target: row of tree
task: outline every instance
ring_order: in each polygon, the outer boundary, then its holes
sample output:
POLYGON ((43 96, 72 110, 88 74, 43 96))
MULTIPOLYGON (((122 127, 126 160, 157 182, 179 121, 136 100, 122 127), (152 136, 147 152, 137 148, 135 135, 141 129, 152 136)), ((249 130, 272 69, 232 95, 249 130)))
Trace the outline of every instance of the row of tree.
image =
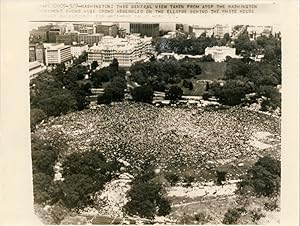
POLYGON ((216 96, 222 104, 231 105, 235 105, 251 101, 246 98, 247 94, 254 93, 252 100, 255 101, 260 98, 263 98, 262 106, 261 110, 274 110, 281 106, 281 96, 276 86, 281 85, 282 76, 281 67, 281 41, 280 36, 275 37, 271 35, 269 37, 263 36, 258 37, 256 40, 250 40, 248 33, 244 32, 235 42, 235 46, 237 49, 237 53, 243 54, 241 59, 235 59, 227 57, 226 61, 227 63, 225 74, 225 81, 213 83, 210 87, 210 94, 216 96), (256 56, 259 54, 263 54, 265 56, 259 61, 251 60, 250 56, 256 56))
POLYGON ((172 57, 170 58, 166 58, 158 60, 154 58, 147 62, 134 64, 130 69, 131 75, 131 79, 141 85, 147 85, 151 86, 154 91, 165 91, 168 84, 176 84, 180 82, 185 79, 190 79, 196 76, 201 74, 202 72, 201 64, 199 60, 194 60, 186 58, 181 60, 177 60, 172 57))
POLYGON ((198 37, 198 38, 194 37, 190 37, 189 38, 187 34, 178 35, 177 37, 173 38, 164 38, 162 37, 156 40, 155 46, 156 50, 158 53, 165 52, 173 52, 179 54, 201 55, 205 53, 205 49, 208 47, 219 46, 223 46, 227 44, 231 40, 229 35, 227 32, 221 39, 213 36, 207 36, 205 32, 198 37))
POLYGON ((33 80, 31 82, 30 94, 31 114, 31 124, 32 128, 39 122, 43 119, 52 116, 58 116, 66 113, 72 111, 81 110, 87 107, 89 103, 87 96, 90 95, 90 89, 91 85, 89 83, 81 84, 78 81, 83 79, 88 72, 88 68, 80 64, 74 64, 72 67, 68 68, 63 64, 59 64, 53 71, 49 72, 45 72, 33 80))
POLYGON ((117 161, 107 161, 105 157, 98 150, 93 150, 82 153, 74 153, 69 155, 63 159, 59 159, 61 155, 58 148, 43 141, 36 139, 32 141, 33 182, 35 203, 53 205, 57 203, 69 209, 79 209, 93 204, 94 200, 94 196, 96 192, 102 190, 106 182, 107 182, 114 178, 119 171, 122 164, 117 161), (63 180, 54 180, 54 166, 58 161, 62 161, 62 174, 63 180))

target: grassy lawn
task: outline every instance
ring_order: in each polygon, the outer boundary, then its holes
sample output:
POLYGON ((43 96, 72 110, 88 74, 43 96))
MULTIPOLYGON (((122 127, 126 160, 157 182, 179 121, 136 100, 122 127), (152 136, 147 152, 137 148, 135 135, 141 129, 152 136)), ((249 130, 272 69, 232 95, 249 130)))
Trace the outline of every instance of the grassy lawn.
POLYGON ((182 83, 181 81, 180 85, 182 88, 183 92, 184 95, 189 96, 202 96, 204 92, 206 87, 206 83, 201 81, 202 80, 194 79, 189 80, 192 81, 193 85, 193 89, 191 90, 188 89, 188 88, 182 87, 182 83))
POLYGON ((224 76, 226 68, 226 62, 201 62, 202 74, 199 75, 195 78, 202 80, 209 80, 222 79, 224 76))
POLYGON ((216 80, 224 78, 224 76, 226 68, 226 63, 224 62, 201 62, 202 72, 202 74, 198 75, 194 78, 190 79, 186 79, 193 82, 193 90, 189 90, 189 89, 182 86, 183 81, 179 82, 181 83, 175 84, 181 87, 183 91, 183 94, 189 96, 202 96, 205 90, 206 86, 206 82, 202 80, 216 80))

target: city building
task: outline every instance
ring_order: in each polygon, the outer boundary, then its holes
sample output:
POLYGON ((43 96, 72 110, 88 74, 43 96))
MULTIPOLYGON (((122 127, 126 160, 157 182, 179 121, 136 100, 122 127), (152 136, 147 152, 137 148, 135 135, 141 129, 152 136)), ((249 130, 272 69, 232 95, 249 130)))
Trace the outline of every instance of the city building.
POLYGON ((30 32, 30 41, 31 43, 42 42, 47 42, 48 40, 48 33, 53 26, 52 24, 50 25, 40 26, 36 29, 32 29, 30 32))
POLYGON ((43 64, 45 63, 44 54, 44 47, 42 43, 36 43, 32 44, 29 44, 29 62, 32 62, 37 61, 43 64))
POLYGON ((116 24, 110 23, 100 23, 102 24, 97 24, 96 27, 96 33, 104 34, 104 36, 109 36, 116 37, 118 33, 118 26, 116 24))
MULTIPOLYGON (((183 24, 182 30, 184 31, 182 32, 191 33, 193 32, 193 27, 191 25, 187 24, 183 24)), ((176 30, 178 30, 182 27, 178 26, 179 29, 176 30)))
POLYGON ((216 61, 214 62, 221 62, 225 60, 227 55, 228 56, 233 58, 237 58, 238 56, 236 54, 236 49, 234 48, 223 46, 216 46, 212 47, 207 47, 205 50, 205 55, 207 55, 211 54, 212 58, 216 61))
POLYGON ((83 33, 79 33, 78 37, 78 41, 79 43, 83 42, 88 44, 89 46, 93 46, 94 44, 99 42, 102 38, 105 35, 101 34, 91 34, 83 33))
POLYGON ((48 38, 47 31, 43 31, 35 29, 34 29, 30 31, 30 41, 31 43, 42 42, 47 42, 48 40, 48 38))
POLYGON ((177 34, 176 31, 171 31, 169 32, 163 36, 162 37, 167 39, 176 38, 177 34))
POLYGON ((232 28, 231 27, 227 25, 222 25, 218 24, 216 25, 215 25, 213 29, 213 33, 215 37, 223 38, 224 34, 228 33, 230 36, 232 32, 232 28))
POLYGON ((205 36, 211 37, 213 35, 214 31, 214 26, 205 26, 197 25, 193 25, 193 32, 195 36, 195 37, 199 37, 204 33, 207 35, 205 36))
POLYGON ((66 24, 65 32, 67 33, 75 31, 74 30, 74 25, 71 23, 67 23, 69 24, 66 24))
POLYGON ((71 53, 72 57, 78 57, 83 54, 83 52, 87 51, 88 49, 88 45, 86 44, 77 43, 73 43, 71 46, 71 53))
POLYGON ((159 31, 170 32, 172 32, 176 31, 176 23, 162 22, 160 23, 159 24, 159 31))
POLYGON ((66 34, 61 34, 56 36, 56 43, 64 43, 66 45, 70 45, 74 42, 78 42, 79 40, 78 41, 79 32, 75 31, 74 32, 64 33, 66 34))
POLYGON ((159 36, 159 24, 157 23, 130 23, 130 33, 139 33, 142 37, 145 36, 154 38, 159 36))
POLYGON ((46 70, 46 67, 44 65, 37 61, 32 61, 34 62, 29 62, 29 73, 30 79, 33 79, 37 77, 38 75, 46 70))
POLYGON ((79 29, 79 33, 81 33, 94 34, 95 32, 95 28, 93 27, 83 27, 79 29))
POLYGON ((48 33, 48 42, 51 43, 55 43, 56 41, 56 36, 60 34, 61 34, 61 29, 57 27, 58 28, 52 28, 48 31, 47 35, 48 33))
POLYGON ((128 33, 126 29, 124 28, 119 28, 118 31, 118 36, 121 38, 125 38, 125 37, 128 33))
POLYGON ((62 43, 46 43, 44 44, 45 52, 45 63, 47 66, 52 65, 60 64, 61 63, 70 62, 72 58, 71 51, 71 49, 69 45, 65 45, 62 43))
POLYGON ((152 39, 151 37, 146 37, 142 38, 138 36, 134 35, 129 35, 124 38, 114 38, 111 36, 107 36, 103 37, 101 41, 96 45, 92 46, 88 51, 88 62, 90 63, 96 60, 100 66, 103 67, 107 66, 111 63, 114 58, 118 60, 120 67, 130 67, 134 63, 148 58, 149 54, 154 52, 151 45, 152 39))
POLYGON ((273 32, 273 27, 271 26, 247 26, 247 31, 250 37, 250 38, 255 40, 258 37, 263 35, 264 36, 265 36, 269 37, 273 32))
POLYGON ((93 29, 94 25, 90 23, 74 23, 73 26, 74 31, 78 31, 83 28, 91 28, 92 27, 93 29))
POLYGON ((130 23, 128 22, 120 22, 118 23, 119 29, 125 29, 126 31, 126 33, 130 33, 130 23))
POLYGON ((29 47, 29 62, 33 62, 36 61, 36 48, 35 44, 30 44, 29 47))

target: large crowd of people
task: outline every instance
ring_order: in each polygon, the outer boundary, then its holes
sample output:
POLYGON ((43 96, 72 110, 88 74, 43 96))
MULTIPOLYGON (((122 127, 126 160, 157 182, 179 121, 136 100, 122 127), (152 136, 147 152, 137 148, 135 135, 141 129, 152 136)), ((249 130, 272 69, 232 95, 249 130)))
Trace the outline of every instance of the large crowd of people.
MULTIPOLYGON (((59 139, 65 140, 67 149, 61 152, 67 154, 74 152, 96 149, 104 153, 107 158, 122 160, 130 163, 129 170, 138 170, 147 160, 151 161, 164 172, 175 173, 182 175, 190 174, 198 178, 209 179, 209 174, 213 174, 212 169, 225 165, 235 171, 241 173, 239 165, 247 166, 256 161, 258 157, 269 154, 276 158, 280 159, 280 119, 238 107, 232 107, 218 110, 211 108, 194 108, 164 107, 160 108, 147 104, 126 102, 101 105, 97 108, 70 113, 61 117, 51 118, 47 121, 40 124, 34 133, 42 139, 46 139, 55 142, 59 139), (251 145, 250 139, 256 132, 267 132, 275 137, 270 148, 266 149, 260 149, 251 145)), ((229 173, 228 177, 235 178, 240 175, 229 173)))

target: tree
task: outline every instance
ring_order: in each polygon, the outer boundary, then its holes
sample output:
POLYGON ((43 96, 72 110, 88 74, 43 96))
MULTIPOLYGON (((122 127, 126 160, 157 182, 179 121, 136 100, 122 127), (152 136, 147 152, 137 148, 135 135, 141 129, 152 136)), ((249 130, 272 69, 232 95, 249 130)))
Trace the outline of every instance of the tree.
POLYGON ((93 61, 91 64, 91 68, 92 70, 96 69, 99 65, 97 61, 93 61))
POLYGON ((54 173, 54 172, 53 168, 58 158, 58 152, 52 145, 47 143, 40 140, 32 140, 32 150, 31 148, 32 154, 31 152, 32 158, 32 162, 33 172, 39 172, 44 173, 52 177, 53 177, 54 173))
POLYGON ((211 54, 207 54, 209 55, 205 55, 200 58, 200 61, 203 62, 214 62, 214 60, 211 54))
POLYGON ((162 196, 163 190, 162 185, 154 182, 150 180, 145 182, 143 181, 136 181, 133 185, 131 189, 128 193, 129 201, 124 207, 126 212, 131 215, 135 216, 136 215, 147 218, 152 219, 157 215, 163 216, 169 214, 171 209, 169 200, 168 200, 162 196))
POLYGON ((70 209, 71 208, 80 208, 92 203, 90 196, 93 192, 95 188, 94 187, 94 183, 93 179, 86 175, 82 174, 72 174, 74 175, 69 175, 64 177, 63 189, 64 193, 63 199, 62 199, 66 207, 70 209))
POLYGON ((192 81, 183 80, 183 85, 181 86, 188 88, 190 90, 194 89, 193 88, 193 84, 192 81))
POLYGON ((250 82, 246 82, 239 80, 227 80, 223 85, 219 84, 218 85, 214 85, 211 87, 214 94, 219 100, 220 103, 223 104, 232 106, 236 105, 241 104, 243 99, 247 93, 251 93, 253 90, 253 86, 250 82))
POLYGON ((108 104, 112 102, 113 101, 120 101, 124 99, 125 91, 126 87, 127 87, 125 78, 123 77, 118 76, 114 77, 111 83, 105 88, 104 93, 103 95, 98 97, 98 104, 108 104))
POLYGON ((101 68, 100 70, 96 71, 91 74, 91 80, 93 84, 94 87, 101 87, 102 85, 102 83, 109 82, 112 77, 114 76, 111 70, 107 67, 105 68, 101 68))
POLYGON ((78 58, 73 61, 74 66, 75 65, 78 65, 82 63, 87 61, 88 57, 88 54, 85 50, 78 58))
POLYGON ((243 212, 242 210, 238 208, 236 208, 230 209, 232 208, 228 209, 228 210, 224 216, 223 223, 226 224, 230 224, 228 225, 235 224, 236 224, 238 219, 240 218, 242 212, 243 212))
POLYGON ((269 156, 266 156, 259 159, 248 171, 246 176, 242 177, 242 181, 238 184, 239 190, 242 194, 246 193, 253 190, 257 195, 270 196, 280 191, 280 182, 281 172, 280 161, 274 159, 269 156))
POLYGON ((135 87, 132 92, 132 96, 134 100, 138 102, 142 102, 151 103, 153 99, 153 91, 151 87, 146 85, 147 86, 143 86, 135 87))
POLYGON ((119 64, 117 59, 115 57, 110 64, 110 66, 109 66, 112 71, 117 72, 119 68, 119 64))
POLYGON ((177 174, 173 173, 170 173, 165 175, 166 179, 170 182, 171 186, 175 186, 176 184, 179 180, 179 176, 177 174))
POLYGON ((225 181, 226 181, 226 176, 227 172, 222 170, 218 170, 217 172, 216 170, 217 178, 217 183, 218 185, 222 185, 222 182, 225 181))
POLYGON ((39 108, 43 110, 49 116, 58 116, 62 114, 66 114, 67 112, 72 111, 76 109, 76 102, 77 104, 75 97, 68 91, 62 91, 62 94, 50 96, 47 98, 39 100, 39 105, 38 103, 39 108))
POLYGON ((169 90, 166 93, 166 99, 174 101, 181 99, 181 98, 183 94, 183 92, 181 88, 175 85, 173 86, 171 86, 169 90))
POLYGON ((51 176, 45 173, 40 172, 36 172, 34 173, 33 174, 33 186, 34 202, 42 204, 47 202, 50 198, 49 193, 48 195, 48 190, 52 180, 53 180, 51 176))
POLYGON ((105 183, 111 180, 116 174, 120 170, 121 164, 116 161, 108 162, 102 153, 96 150, 92 150, 82 153, 74 153, 67 156, 62 165, 63 169, 63 173, 64 180, 62 184, 63 195, 62 199, 68 208, 80 208, 93 203, 93 195, 98 191, 102 189, 105 183))
POLYGON ((35 108, 32 108, 30 111, 30 119, 31 129, 33 130, 36 125, 46 118, 47 118, 47 116, 43 110, 35 108))
POLYGON ((236 77, 242 76, 246 76, 246 75, 249 71, 249 66, 242 61, 243 60, 232 58, 228 59, 228 60, 225 72, 225 79, 229 80, 230 79, 236 79, 236 77))

